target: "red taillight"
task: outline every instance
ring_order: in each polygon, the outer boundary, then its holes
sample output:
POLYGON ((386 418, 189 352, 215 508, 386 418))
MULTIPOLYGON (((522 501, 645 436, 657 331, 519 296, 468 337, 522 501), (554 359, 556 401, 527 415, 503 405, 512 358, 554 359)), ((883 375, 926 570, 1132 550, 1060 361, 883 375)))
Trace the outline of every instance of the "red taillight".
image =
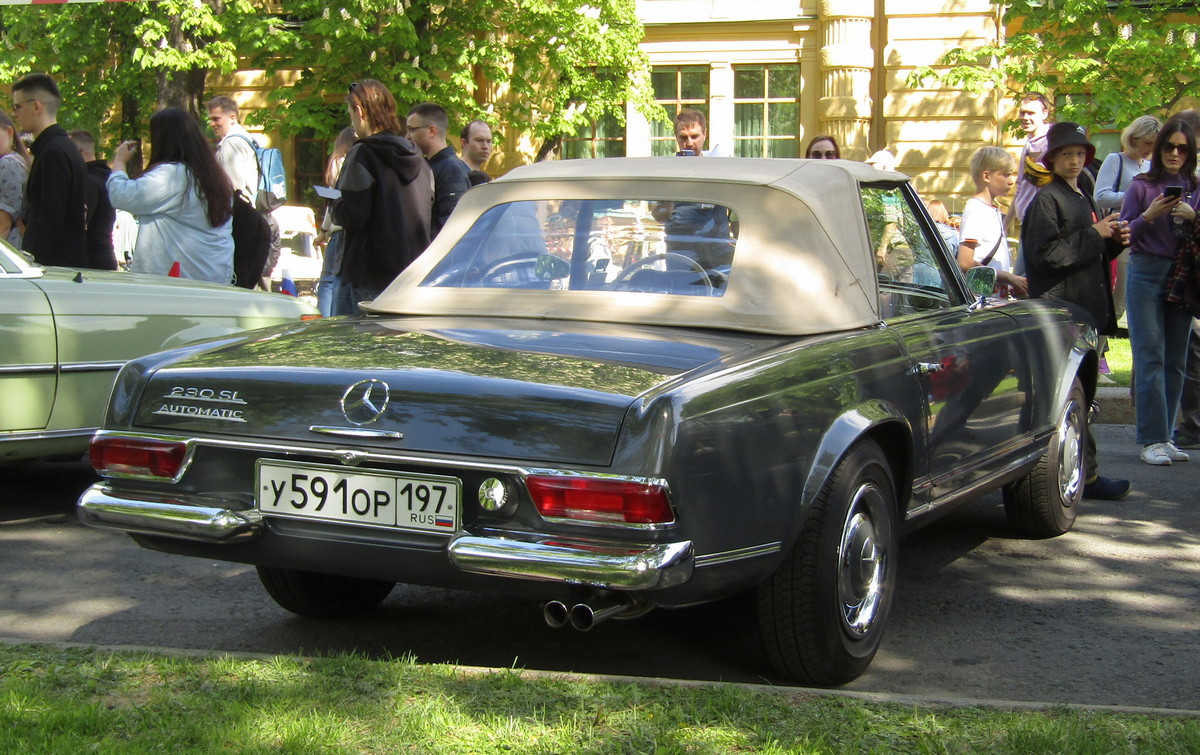
POLYGON ((100 475, 151 477, 173 479, 177 477, 186 458, 187 446, 185 442, 143 438, 114 436, 96 436, 91 440, 89 456, 92 465, 100 475))
POLYGON ((663 485, 600 478, 544 476, 533 475, 525 481, 541 516, 596 522, 644 524, 672 523, 674 517, 663 485))

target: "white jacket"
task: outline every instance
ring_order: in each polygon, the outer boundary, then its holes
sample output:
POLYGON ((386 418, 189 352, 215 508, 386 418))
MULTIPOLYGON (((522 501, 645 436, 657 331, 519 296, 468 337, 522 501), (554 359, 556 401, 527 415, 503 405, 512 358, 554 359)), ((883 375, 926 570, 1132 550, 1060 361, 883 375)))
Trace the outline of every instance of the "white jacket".
POLYGON ((175 261, 180 262, 180 277, 228 284, 232 281, 234 249, 231 220, 216 228, 209 225, 205 204, 199 196, 188 168, 181 163, 163 163, 155 166, 137 179, 132 179, 123 171, 114 171, 107 180, 109 196, 114 207, 137 216, 139 229, 131 266, 131 272, 167 275, 175 261))

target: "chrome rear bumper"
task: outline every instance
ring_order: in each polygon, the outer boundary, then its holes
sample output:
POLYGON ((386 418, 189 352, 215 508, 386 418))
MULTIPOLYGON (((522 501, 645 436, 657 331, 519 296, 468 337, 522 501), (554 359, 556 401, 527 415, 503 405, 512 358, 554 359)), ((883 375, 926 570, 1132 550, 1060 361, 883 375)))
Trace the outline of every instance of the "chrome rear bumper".
MULTIPOLYGON (((451 564, 462 571, 495 576, 593 586, 619 590, 640 590, 668 587, 685 582, 691 577, 695 562, 692 541, 686 541, 643 546, 527 535, 522 539, 495 535, 479 536, 463 531, 448 542, 447 554, 451 564)), ((262 515, 255 509, 242 509, 245 504, 206 497, 168 496, 149 493, 115 496, 101 483, 87 489, 78 502, 78 517, 88 525, 139 534, 163 536, 217 544, 252 541, 262 535, 265 527, 262 515)))
POLYGON ((96 527, 116 529, 132 533, 167 536, 213 543, 238 542, 255 539, 262 533, 262 517, 256 509, 237 510, 211 505, 219 502, 209 498, 190 501, 185 497, 156 496, 151 494, 117 497, 109 494, 102 484, 95 484, 84 492, 77 506, 79 518, 85 523, 96 527))
POLYGON ((531 541, 492 537, 481 537, 463 533, 453 539, 447 547, 451 562, 463 571, 518 578, 561 582, 623 590, 640 590, 672 586, 686 581, 691 575, 694 565, 694 555, 691 541, 661 544, 645 547, 633 547, 545 538, 531 541))

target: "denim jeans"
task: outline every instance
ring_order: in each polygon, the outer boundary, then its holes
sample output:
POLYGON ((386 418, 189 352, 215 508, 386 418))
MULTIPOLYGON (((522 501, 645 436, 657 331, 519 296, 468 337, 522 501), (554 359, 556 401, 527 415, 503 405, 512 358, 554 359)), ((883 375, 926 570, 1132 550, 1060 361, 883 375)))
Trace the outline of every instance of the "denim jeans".
POLYGON ((342 231, 336 231, 331 234, 325 250, 323 270, 316 289, 318 310, 324 317, 355 314, 358 309, 351 297, 350 286, 336 274, 341 264, 341 253, 342 231))
POLYGON ((1165 300, 1166 282, 1173 264, 1173 259, 1147 254, 1131 254, 1127 275, 1126 315, 1129 330, 1135 378, 1136 437, 1138 443, 1145 445, 1171 440, 1180 402, 1184 380, 1185 365, 1192 318, 1187 311, 1165 300))

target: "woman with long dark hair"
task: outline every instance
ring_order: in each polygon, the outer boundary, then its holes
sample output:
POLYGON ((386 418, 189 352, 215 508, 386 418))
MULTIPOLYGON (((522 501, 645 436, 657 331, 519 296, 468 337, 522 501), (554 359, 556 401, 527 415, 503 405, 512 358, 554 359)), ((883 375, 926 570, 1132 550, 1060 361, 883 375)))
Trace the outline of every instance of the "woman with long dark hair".
POLYGON ((139 229, 131 266, 131 272, 167 275, 178 262, 180 277, 229 284, 233 277, 232 200, 233 190, 230 180, 217 161, 195 118, 181 108, 167 108, 155 113, 150 120, 151 154, 147 171, 137 179, 130 179, 125 167, 137 150, 137 142, 124 141, 114 153, 113 172, 106 183, 113 206, 137 216, 139 229))
POLYGON ((339 276, 351 286, 355 303, 373 299, 424 250, 430 241, 433 194, 432 172, 419 149, 407 138, 398 116, 393 95, 381 82, 368 79, 352 82, 346 101, 350 122, 358 138, 345 160, 336 185, 342 195, 333 204, 334 221, 343 228, 343 258, 339 276))
POLYGON ((1130 223, 1131 243, 1127 275, 1126 308, 1135 375, 1136 441, 1143 445, 1141 460, 1150 465, 1167 465, 1188 460, 1188 455, 1173 445, 1172 437, 1183 387, 1187 348, 1192 318, 1190 312, 1166 301, 1166 285, 1177 255, 1196 218, 1200 197, 1195 177, 1197 164, 1196 139, 1193 130, 1184 122, 1173 118, 1158 132, 1149 170, 1133 178, 1123 200, 1121 219, 1130 223))
POLYGON ((29 170, 28 152, 13 121, 6 113, 0 112, 0 237, 5 239, 16 248, 20 249, 22 236, 18 222, 24 206, 24 193, 29 170))

